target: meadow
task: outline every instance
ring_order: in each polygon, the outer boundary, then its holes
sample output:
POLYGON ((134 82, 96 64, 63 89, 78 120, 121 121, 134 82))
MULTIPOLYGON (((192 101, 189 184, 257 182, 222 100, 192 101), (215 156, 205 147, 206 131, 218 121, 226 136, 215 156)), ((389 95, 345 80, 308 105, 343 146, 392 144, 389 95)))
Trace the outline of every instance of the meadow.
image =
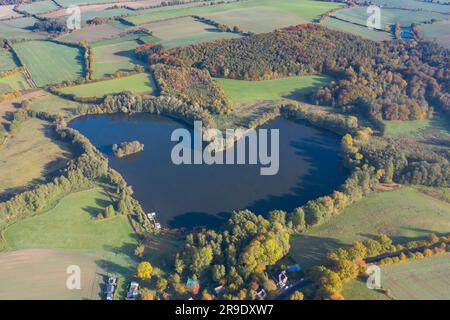
MULTIPOLYGON (((88 0, 90 1, 84 0, 56 0, 56 1, 59 5, 63 7, 67 7, 71 5, 82 5, 87 3, 92 4, 96 4, 109 3, 113 1, 109 0, 88 0)), ((123 2, 128 1, 130 0, 114 0, 114 2, 123 2)))
POLYGON ((34 18, 25 17, 27 18, 19 18, 17 19, 0 21, 0 34, 2 38, 15 39, 40 39, 45 37, 41 34, 35 33, 27 29, 27 27, 31 27, 37 20, 34 18))
POLYGON ((382 286, 390 291, 390 295, 395 299, 402 300, 446 300, 450 299, 450 253, 443 256, 435 256, 417 261, 413 261, 382 267, 382 286))
POLYGON ((315 75, 317 76, 303 76, 289 77, 271 80, 255 81, 250 81, 229 79, 215 78, 225 92, 227 96, 231 99, 233 103, 244 102, 248 102, 262 100, 278 100, 282 98, 296 98, 303 97, 319 86, 323 85, 330 81, 330 77, 315 75))
MULTIPOLYGON (((135 11, 125 8, 109 8, 111 9, 107 9, 100 11, 83 12, 81 15, 81 22, 84 23, 89 20, 97 17, 98 18, 110 18, 117 17, 125 15, 133 14, 135 11)), ((58 20, 64 23, 67 19, 66 17, 62 17, 58 20)))
POLYGON ((70 100, 63 99, 55 95, 46 92, 41 96, 37 97, 30 100, 31 104, 30 106, 30 110, 38 112, 45 112, 52 115, 64 116, 69 117, 73 115, 77 109, 80 103, 74 102, 70 100))
POLYGON ((46 92, 42 90, 34 90, 36 91, 31 91, 24 93, 19 97, 13 99, 0 102, 0 125, 4 126, 6 130, 9 128, 9 124, 11 119, 11 113, 17 110, 18 107, 23 100, 29 100, 38 98, 46 95, 46 92))
POLYGON ((99 261, 99 265, 112 272, 134 265, 134 249, 136 245, 136 239, 127 217, 123 215, 117 216, 103 220, 93 220, 92 218, 103 211, 112 202, 103 188, 98 187, 93 189, 72 193, 64 197, 51 209, 15 223, 5 229, 3 235, 7 251, 36 248, 78 250, 78 251, 91 253, 108 262, 99 261))
POLYGON ((108 80, 89 83, 71 87, 65 87, 60 89, 59 91, 65 94, 72 94, 78 97, 102 97, 109 94, 119 93, 125 91, 129 91, 133 93, 145 93, 143 92, 151 93, 156 89, 152 75, 145 73, 141 73, 134 75, 108 80))
POLYGON ((0 264, 2 267, 2 272, 0 272, 0 282, 3 284, 0 287, 0 299, 5 300, 19 299, 20 300, 42 299, 47 300, 80 300, 84 299, 95 300, 102 298, 100 294, 102 280, 99 274, 107 273, 97 265, 98 258, 96 255, 68 250, 44 249, 26 249, 12 252, 0 253, 0 264), (66 286, 67 275, 66 270, 69 265, 76 265, 80 267, 82 271, 81 284, 81 290, 68 290, 66 286))
POLYGON ((367 239, 380 233, 385 233, 391 236, 395 242, 403 243, 413 239, 422 238, 431 233, 444 233, 450 231, 450 203, 423 193, 413 187, 402 187, 397 190, 373 193, 347 208, 338 216, 320 226, 314 227, 304 234, 292 238, 291 247, 291 255, 304 267, 320 264, 327 252, 334 249, 354 243, 356 240, 367 239))
POLYGON ((17 65, 14 59, 13 54, 9 51, 4 49, 0 49, 0 72, 11 70, 17 67, 17 65))
POLYGON ((0 94, 16 91, 19 91, 29 89, 30 87, 26 80, 21 72, 15 72, 17 73, 0 78, 0 94))
POLYGON ((124 37, 109 40, 105 40, 93 43, 92 45, 95 63, 94 64, 94 78, 98 79, 113 74, 117 71, 132 71, 135 65, 142 65, 142 62, 135 57, 133 50, 140 44, 136 38, 124 37))
MULTIPOLYGON (((380 6, 381 5, 387 7, 395 8, 399 8, 413 10, 437 12, 445 13, 449 11, 448 7, 437 3, 433 3, 428 1, 416 0, 371 0, 370 3, 380 6)), ((368 2, 365 0, 357 0, 354 2, 363 4, 368 2)))
MULTIPOLYGON (((89 265, 85 272, 90 277, 89 281, 91 288, 86 292, 77 293, 79 299, 88 297, 101 299, 97 273, 119 274, 124 277, 131 277, 135 266, 134 249, 137 243, 133 230, 126 216, 122 215, 102 220, 93 220, 94 216, 104 211, 111 201, 105 189, 99 186, 92 189, 72 193, 62 198, 53 208, 12 224, 4 230, 3 235, 6 250, 20 254, 25 249, 39 249, 38 252, 51 250, 51 259, 55 261, 56 265, 61 265, 65 260, 61 253, 69 255, 75 265, 78 261, 89 265)), ((49 276, 49 282, 42 282, 38 271, 40 267, 46 270, 52 268, 46 263, 38 263, 37 268, 29 272, 29 276, 18 283, 27 286, 26 279, 37 278, 37 289, 44 289, 48 286, 55 287, 56 292, 67 296, 66 289, 58 286, 59 273, 49 276)), ((15 266, 20 270, 26 267, 19 262, 15 266)))
POLYGON ((4 5, 1 7, 0 14, 0 18, 1 20, 5 19, 16 18, 22 16, 22 15, 18 13, 13 10, 15 6, 16 5, 4 5))
POLYGON ((450 130, 447 125, 447 120, 442 113, 437 115, 435 115, 433 119, 416 120, 408 121, 397 121, 393 120, 389 121, 384 121, 386 128, 385 134, 389 137, 404 137, 421 138, 428 131, 434 130, 438 130, 443 133, 450 134, 450 130))
MULTIPOLYGON (((448 253, 443 256, 439 255, 419 260, 405 262, 381 267, 381 280, 382 288, 389 291, 389 297, 395 300, 446 300, 450 299, 450 283, 449 279, 450 275, 450 254, 448 253)), ((344 285, 343 295, 348 300, 364 300, 369 299, 374 300, 389 299, 387 295, 375 290, 369 290, 361 279, 350 281, 344 285)))
POLYGON ((198 21, 191 17, 182 17, 180 18, 172 19, 144 24, 139 27, 144 28, 151 32, 153 37, 158 38, 158 43, 162 44, 165 48, 169 48, 209 41, 225 38, 230 38, 239 37, 236 34, 227 32, 222 32, 216 28, 198 21))
POLYGON ((229 22, 240 22, 232 17, 238 15, 245 18, 245 25, 257 32, 262 32, 269 29, 273 30, 278 25, 284 23, 279 20, 288 19, 290 23, 297 24, 317 18, 322 14, 342 5, 334 3, 306 0, 297 1, 293 0, 280 0, 276 1, 266 0, 250 0, 246 1, 206 6, 197 5, 186 5, 169 7, 147 10, 143 10, 141 14, 134 16, 127 17, 126 20, 135 25, 139 25, 150 22, 192 15, 205 16, 216 13, 222 13, 221 19, 233 19, 229 22), (255 25, 252 27, 250 19, 255 21, 255 25), (263 18, 265 18, 265 24, 260 23, 263 18), (247 10, 242 13, 237 10, 247 10), (268 16, 275 18, 267 19, 268 16), (266 15, 262 18, 262 13, 266 15))
POLYGON ((331 29, 349 33, 355 35, 360 36, 367 39, 375 41, 384 41, 391 40, 392 36, 389 32, 377 30, 372 30, 364 26, 357 25, 352 23, 340 20, 333 17, 328 17, 321 22, 322 25, 326 27, 331 29))
POLYGON ((24 11, 30 14, 36 14, 45 13, 60 8, 51 0, 44 0, 42 1, 38 1, 29 3, 21 4, 18 8, 22 11, 24 11))
POLYGON ((376 290, 371 290, 366 287, 366 282, 361 279, 356 279, 348 282, 344 283, 342 293, 346 300, 390 300, 390 298, 384 293, 380 291, 376 290))
POLYGON ((64 166, 71 156, 71 152, 66 144, 56 141, 53 130, 48 123, 38 119, 33 118, 23 122, 17 132, 10 137, 2 148, 0 155, 0 194, 1 197, 14 192, 43 182, 50 175, 64 166))
POLYGON ((419 28, 420 35, 426 40, 431 41, 435 41, 442 46, 450 50, 450 20, 445 21, 437 22, 437 23, 421 25, 419 28))
POLYGON ((116 37, 120 35, 123 31, 111 25, 107 24, 103 24, 98 26, 89 26, 91 27, 84 26, 80 29, 63 35, 57 39, 66 42, 71 42, 76 43, 84 40, 88 42, 92 42, 99 41, 116 37))
POLYGON ((58 83, 65 81, 72 81, 83 76, 83 60, 82 53, 80 49, 59 44, 48 41, 32 41, 16 43, 12 46, 23 62, 29 71, 33 79, 37 86, 43 86, 58 83))
POLYGON ((204 17, 225 25, 232 26, 236 26, 243 30, 258 33, 269 32, 273 30, 299 24, 310 22, 310 18, 275 8, 274 7, 258 6, 258 7, 235 9, 219 12, 209 14, 205 14, 204 17), (267 17, 271 17, 268 21, 267 17))
MULTIPOLYGON (((411 11, 407 10, 383 8, 381 16, 381 27, 385 30, 390 30, 390 26, 396 24, 394 23, 399 22, 401 26, 409 27, 413 23, 422 23, 431 21, 433 19, 445 19, 446 15, 439 13, 433 12, 411 11)), ((366 26, 368 15, 366 11, 367 7, 356 6, 351 8, 339 10, 333 13, 332 15, 338 18, 346 21, 364 26, 366 26)))

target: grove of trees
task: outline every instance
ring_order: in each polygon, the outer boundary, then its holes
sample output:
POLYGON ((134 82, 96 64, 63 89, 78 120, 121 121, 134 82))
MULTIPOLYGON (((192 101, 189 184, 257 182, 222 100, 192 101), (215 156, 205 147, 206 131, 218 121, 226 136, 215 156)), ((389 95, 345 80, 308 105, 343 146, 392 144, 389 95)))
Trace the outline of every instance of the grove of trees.
POLYGON ((356 107, 359 112, 369 114, 376 119, 403 120, 423 119, 432 116, 432 106, 440 107, 446 111, 450 110, 449 74, 450 60, 447 50, 433 43, 395 41, 378 43, 345 33, 328 29, 319 25, 308 24, 290 27, 264 34, 252 35, 244 38, 223 40, 150 53, 148 57, 150 64, 162 64, 178 67, 188 68, 192 67, 207 71, 214 77, 249 80, 263 80, 289 76, 315 74, 320 73, 329 75, 335 79, 315 92, 311 97, 311 102, 341 108, 356 107))

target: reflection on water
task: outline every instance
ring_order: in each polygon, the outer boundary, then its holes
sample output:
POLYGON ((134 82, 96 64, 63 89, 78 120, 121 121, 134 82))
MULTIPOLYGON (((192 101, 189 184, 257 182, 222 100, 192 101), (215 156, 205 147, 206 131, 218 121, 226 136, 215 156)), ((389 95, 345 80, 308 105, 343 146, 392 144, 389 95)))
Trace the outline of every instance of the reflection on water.
POLYGON ((155 211, 162 225, 173 227, 192 227, 199 226, 218 227, 233 210, 248 208, 258 214, 266 215, 268 211, 275 209, 291 210, 309 200, 332 192, 345 180, 345 174, 340 168, 340 141, 339 137, 312 127, 280 118, 268 124, 263 128, 280 130, 280 144, 279 173, 273 176, 260 176, 260 165, 174 165, 171 160, 171 151, 176 142, 172 142, 170 138, 173 130, 184 126, 180 123, 164 117, 142 114, 129 115, 117 114, 87 116, 74 120, 70 126, 76 129, 89 138, 98 149, 108 156, 111 166, 122 174, 126 181, 133 187, 134 195, 147 211, 155 211), (143 152, 120 159, 113 157, 111 149, 112 144, 136 139, 146 145, 143 152))

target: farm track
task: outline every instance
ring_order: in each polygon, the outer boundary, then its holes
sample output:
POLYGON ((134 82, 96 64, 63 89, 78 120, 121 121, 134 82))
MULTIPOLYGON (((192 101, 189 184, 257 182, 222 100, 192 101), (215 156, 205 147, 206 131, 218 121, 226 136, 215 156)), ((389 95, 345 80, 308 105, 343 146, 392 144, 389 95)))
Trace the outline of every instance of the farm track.
POLYGON ((28 70, 24 65, 22 68, 22 74, 24 75, 25 79, 30 86, 32 88, 36 88, 38 87, 32 78, 28 70))

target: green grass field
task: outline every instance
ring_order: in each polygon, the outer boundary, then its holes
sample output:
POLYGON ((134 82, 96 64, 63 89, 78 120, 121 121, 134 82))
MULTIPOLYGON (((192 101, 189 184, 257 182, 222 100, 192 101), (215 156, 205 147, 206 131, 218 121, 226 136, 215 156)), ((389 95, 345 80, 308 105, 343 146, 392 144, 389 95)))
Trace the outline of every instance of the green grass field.
MULTIPOLYGON (((435 256, 421 260, 411 261, 382 267, 381 272, 381 283, 383 288, 389 290, 389 296, 396 300, 446 300, 450 299, 450 283, 449 279, 450 275, 450 253, 443 256, 435 256)), ((386 295, 380 292, 368 289, 362 280, 354 280, 344 285, 343 295, 348 300, 372 300, 389 299, 386 295)))
POLYGON ((255 21, 255 30, 259 32, 264 32, 256 27, 261 26, 267 31, 270 24, 275 29, 282 21, 281 20, 289 16, 290 23, 297 22, 298 24, 317 18, 322 14, 332 9, 340 6, 340 4, 335 3, 307 0, 280 0, 276 1, 268 0, 251 0, 246 1, 209 6, 189 5, 166 7, 148 10, 143 10, 139 15, 127 17, 126 20, 136 25, 139 25, 150 22, 191 15, 196 15, 203 16, 216 13, 223 13, 222 19, 226 17, 231 20, 236 13, 231 10, 238 10, 251 9, 244 12, 251 17, 249 17, 241 12, 237 11, 237 13, 246 18, 246 23, 247 27, 252 28, 249 24, 253 20, 255 21), (265 24, 260 23, 262 18, 261 12, 275 18, 268 19, 265 15, 265 24), (297 20, 291 20, 295 16, 297 20), (223 12, 230 11, 229 14, 223 12), (255 15, 253 19, 250 18, 255 15))
POLYGON ((61 88, 60 91, 66 94, 73 94, 79 97, 102 97, 109 94, 119 93, 125 91, 130 91, 133 93, 141 93, 145 92, 150 93, 154 91, 156 87, 152 76, 146 73, 142 73, 131 76, 96 82, 76 86, 61 88))
POLYGON ((0 78, 0 94, 16 91, 19 91, 29 89, 30 87, 26 80, 21 72, 18 72, 11 75, 5 76, 7 77, 0 78))
POLYGON ((11 70, 17 67, 17 65, 14 60, 13 54, 9 51, 4 49, 0 49, 0 72, 11 70))
MULTIPOLYGON (((398 8, 415 10, 440 12, 445 13, 449 11, 447 6, 442 4, 419 0, 371 0, 370 3, 380 6, 381 5, 393 8, 398 8)), ((357 0, 356 3, 367 3, 367 0, 357 0)))
MULTIPOLYGON (((88 0, 90 1, 84 0, 57 0, 56 2, 59 4, 63 7, 67 7, 71 5, 82 5, 87 3, 92 4, 94 4, 109 3, 113 1, 109 0, 88 0)), ((127 1, 129 0, 116 0, 113 2, 120 2, 127 1)))
POLYGON ((30 109, 37 112, 45 112, 49 114, 56 115, 68 116, 69 117, 73 115, 77 109, 77 108, 80 103, 74 102, 70 100, 63 99, 57 96, 53 95, 49 93, 44 94, 46 95, 31 100, 31 105, 30 109))
POLYGON ((46 122, 36 119, 30 119, 25 121, 14 135, 10 137, 0 152, 0 177, 0 195, 8 194, 18 190, 43 182, 44 177, 62 168, 71 156, 70 152, 67 145, 56 141, 52 130, 46 122))
MULTIPOLYGON (((0 261, 6 260, 0 267, 0 280, 12 273, 21 275, 27 269, 28 273, 17 281, 17 287, 12 288, 11 296, 19 295, 18 290, 30 288, 29 292, 21 293, 21 297, 28 299, 48 297, 50 299, 100 299, 101 295, 100 285, 103 281, 99 275, 104 275, 108 273, 118 274, 127 278, 132 276, 136 262, 134 258, 134 250, 137 240, 126 216, 117 216, 104 220, 93 220, 92 217, 103 211, 111 202, 109 197, 101 186, 93 189, 72 193, 64 197, 51 209, 15 223, 8 227, 3 233, 7 251, 12 251, 0 255, 0 261), (79 265, 82 269, 82 290, 75 292, 68 292, 65 287, 66 269, 68 265, 79 265), (39 290, 51 289, 56 290, 52 292, 39 293, 39 290), (8 264, 12 265, 15 270, 8 269, 8 264), (28 268, 32 263, 33 269, 28 268)), ((4 297, 6 293, 0 288, 0 297, 4 297)), ((4 284, 11 285, 11 281, 5 280, 4 284)))
POLYGON ((132 71, 135 65, 142 65, 142 62, 136 59, 133 51, 139 44, 135 38, 125 37, 96 42, 92 44, 95 62, 94 65, 94 78, 98 79, 113 74, 117 71, 132 71))
POLYGON ((391 33, 385 31, 371 30, 366 27, 353 24, 349 22, 339 20, 332 17, 329 17, 321 22, 322 25, 334 30, 345 32, 355 35, 360 36, 367 39, 375 41, 385 41, 392 39, 391 33))
MULTIPOLYGON (((390 30, 390 26, 398 22, 403 26, 408 27, 413 23, 419 23, 428 22, 434 19, 445 19, 446 15, 439 13, 432 12, 412 11, 383 8, 381 15, 381 27, 386 30, 390 30)), ((357 6, 351 8, 339 10, 331 14, 334 16, 341 19, 364 26, 366 26, 368 15, 366 11, 368 7, 361 7, 357 6)))
POLYGON ((107 273, 95 262, 99 260, 96 255, 73 251, 66 250, 44 249, 26 249, 12 252, 0 253, 0 292, 0 299, 5 300, 78 300, 86 299, 97 300, 104 297, 100 296, 101 289, 100 284, 104 282, 99 275, 107 273), (67 290, 66 283, 68 275, 66 272, 67 268, 72 265, 76 265, 80 267, 81 271, 81 290, 67 290))
POLYGON ((8 251, 35 248, 76 250, 95 254, 100 259, 106 260, 102 265, 112 272, 128 268, 134 264, 134 251, 136 240, 131 226, 126 216, 117 216, 104 220, 95 220, 91 218, 103 211, 111 202, 102 187, 70 194, 65 197, 52 209, 48 211, 17 222, 6 229, 3 234, 8 251))
POLYGON ((42 1, 38 1, 27 4, 20 4, 19 9, 28 13, 32 14, 36 14, 45 13, 59 8, 53 1, 49 0, 46 0, 42 1))
POLYGON ((450 50, 450 20, 445 21, 439 22, 431 24, 421 25, 419 28, 421 36, 425 39, 429 41, 435 41, 442 46, 450 50))
POLYGON ((0 12, 0 18, 1 20, 6 19, 16 18, 22 16, 22 15, 18 13, 13 10, 15 6, 16 5, 2 5, 0 12))
POLYGON ((413 239, 426 237, 430 233, 444 233, 450 231, 450 203, 417 191, 414 187, 403 187, 394 191, 378 192, 372 194, 345 209, 342 213, 323 225, 311 228, 306 234, 292 237, 291 253, 302 266, 307 267, 320 263, 328 251, 353 243, 357 240, 369 238, 380 233, 385 233, 391 236, 397 242, 402 243, 413 239))
POLYGON ((360 279, 355 279, 357 280, 352 280, 344 284, 342 294, 346 300, 391 300, 388 296, 381 291, 368 289, 365 282, 360 279))
POLYGON ((235 103, 262 100, 278 100, 284 97, 296 97, 303 96, 311 92, 316 88, 328 82, 331 78, 324 76, 299 76, 295 77, 289 77, 272 80, 254 81, 249 81, 228 79, 216 78, 215 79, 221 86, 224 90, 227 96, 235 103))
MULTIPOLYGON (((110 8, 112 9, 107 9, 100 11, 94 11, 92 12, 86 11, 81 14, 81 22, 84 23, 88 20, 98 17, 99 18, 110 18, 122 16, 131 14, 135 13, 135 11, 125 8, 110 8)), ((67 19, 67 17, 62 17, 58 19, 60 20, 59 21, 64 23, 67 19)))
POLYGON ((119 36, 123 31, 111 25, 107 24, 103 24, 98 26, 92 27, 84 27, 78 30, 75 30, 69 33, 64 34, 57 39, 66 42, 71 42, 76 43, 84 40, 88 42, 93 42, 108 39, 119 36))
MULTIPOLYGON (((263 6, 257 6, 249 8, 244 8, 229 10, 222 12, 217 12, 203 15, 207 18, 222 24, 230 26, 236 26, 245 31, 249 31, 257 33, 269 32, 281 28, 310 22, 312 18, 305 17, 300 14, 293 13, 273 7, 263 6), (270 16, 270 20, 266 18, 270 16)), ((307 12, 306 7, 304 12, 307 12)))
POLYGON ((44 86, 49 84, 53 84, 76 79, 83 76, 83 59, 81 50, 71 47, 54 43, 49 41, 32 41, 28 42, 15 43, 13 47, 28 69, 35 83, 39 86, 44 86))
POLYGON ((395 299, 404 300, 450 300, 450 253, 443 256, 435 256, 418 261, 414 261, 386 266, 382 268, 382 286, 390 291, 390 295, 395 299))
POLYGON ((27 17, 25 18, 21 18, 10 20, 0 21, 0 34, 2 38, 9 39, 40 39, 46 37, 42 35, 31 31, 25 28, 30 27, 37 21, 35 18, 27 17))
MULTIPOLYGON (((240 37, 236 34, 227 32, 221 32, 217 29, 211 26, 195 20, 191 17, 183 17, 179 18, 149 23, 140 26, 152 32, 153 38, 149 41, 161 43, 166 48, 170 48, 184 46, 201 42, 213 41, 219 39, 240 37)), ((140 38, 144 41, 149 42, 144 38, 140 38)))

